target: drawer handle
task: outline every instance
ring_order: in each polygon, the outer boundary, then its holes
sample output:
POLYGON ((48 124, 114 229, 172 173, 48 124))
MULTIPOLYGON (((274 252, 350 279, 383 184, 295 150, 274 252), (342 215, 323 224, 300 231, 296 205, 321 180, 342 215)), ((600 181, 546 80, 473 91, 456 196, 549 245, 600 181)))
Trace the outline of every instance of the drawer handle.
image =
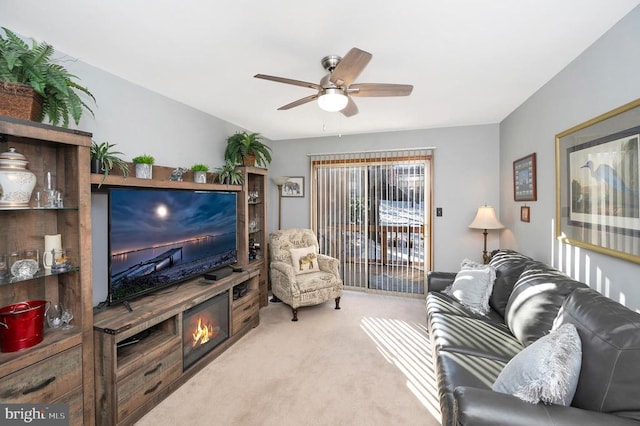
POLYGON ((247 311, 251 309, 252 308, 252 304, 250 304, 246 306, 243 310, 243 311, 247 311))
POLYGON ((51 377, 39 384, 30 388, 26 389, 21 393, 24 395, 26 395, 30 393, 35 392, 44 388, 53 382, 57 378, 54 376, 52 377, 51 377))
POLYGON ((248 322, 253 318, 250 316, 248 317, 243 320, 243 324, 248 322))
POLYGON ((162 363, 158 363, 157 366, 150 370, 144 373, 144 376, 147 376, 153 374, 158 371, 158 370, 162 365, 162 363))
POLYGON ((155 392, 160 385, 161 385, 162 381, 161 381, 156 384, 156 385, 151 388, 146 390, 144 393, 144 395, 146 395, 155 392))

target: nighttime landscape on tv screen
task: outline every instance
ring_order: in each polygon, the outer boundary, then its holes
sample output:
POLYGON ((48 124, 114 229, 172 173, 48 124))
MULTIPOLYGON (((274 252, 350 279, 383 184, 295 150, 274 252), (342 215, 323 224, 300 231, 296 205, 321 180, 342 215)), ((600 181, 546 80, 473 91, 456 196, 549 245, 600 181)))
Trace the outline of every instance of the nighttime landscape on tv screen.
POLYGON ((109 302, 113 304, 194 277, 235 262, 237 257, 236 246, 236 193, 193 191, 111 189, 109 197, 109 238, 110 266, 109 302))

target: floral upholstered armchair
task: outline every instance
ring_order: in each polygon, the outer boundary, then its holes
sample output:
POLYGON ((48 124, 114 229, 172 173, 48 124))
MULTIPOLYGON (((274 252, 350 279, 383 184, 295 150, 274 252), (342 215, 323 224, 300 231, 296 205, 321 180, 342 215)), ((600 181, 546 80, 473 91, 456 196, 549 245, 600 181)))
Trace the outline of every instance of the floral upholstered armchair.
POLYGON ((335 298, 335 309, 340 309, 340 300, 343 288, 343 283, 339 271, 339 260, 319 253, 319 245, 315 234, 311 229, 295 228, 276 231, 270 234, 270 276, 273 295, 292 308, 293 317, 291 321, 298 321, 297 312, 299 307, 319 304, 335 298))

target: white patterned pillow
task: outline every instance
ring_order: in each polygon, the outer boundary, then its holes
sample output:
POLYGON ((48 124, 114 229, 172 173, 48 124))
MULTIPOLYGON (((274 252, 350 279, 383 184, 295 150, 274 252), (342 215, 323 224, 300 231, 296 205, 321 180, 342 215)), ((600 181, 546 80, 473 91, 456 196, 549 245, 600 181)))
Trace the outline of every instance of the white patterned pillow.
POLYGON ((582 352, 581 340, 574 325, 567 323, 539 339, 524 349, 513 358, 509 362, 500 373, 492 387, 494 391, 513 395, 527 402, 534 404, 540 402, 566 406, 571 404, 576 390, 581 368, 582 352))
POLYGON ((489 265, 469 264, 465 260, 461 265, 463 269, 457 274, 452 285, 445 290, 445 293, 455 298, 473 312, 485 315, 489 312, 489 301, 496 275, 495 269, 489 265))
POLYGON ((291 249, 290 252, 292 260, 293 267, 296 274, 297 275, 320 271, 319 270, 317 256, 314 246, 296 249, 291 249))

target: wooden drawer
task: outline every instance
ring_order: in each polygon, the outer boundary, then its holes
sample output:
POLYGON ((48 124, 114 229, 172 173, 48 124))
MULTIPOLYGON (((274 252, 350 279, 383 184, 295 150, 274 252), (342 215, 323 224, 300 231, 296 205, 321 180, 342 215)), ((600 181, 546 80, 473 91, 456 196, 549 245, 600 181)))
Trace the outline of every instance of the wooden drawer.
POLYGON ((182 370, 182 347, 174 345, 168 347, 165 351, 157 354, 157 356, 147 358, 145 363, 139 368, 127 375, 119 378, 117 384, 118 416, 118 423, 134 411, 156 395, 162 389, 167 386, 180 377, 182 370))
POLYGON ((259 316, 259 292, 256 290, 252 290, 241 299, 236 301, 233 307, 232 316, 232 334, 235 334, 254 321, 259 316))
POLYGON ((8 375, 0 379, 0 403, 43 403, 52 402, 82 385, 82 352, 80 346, 72 348, 8 375))
POLYGON ((82 388, 78 388, 66 395, 53 402, 58 403, 63 403, 68 404, 69 421, 69 425, 82 425, 84 418, 83 401, 83 397, 82 388))

